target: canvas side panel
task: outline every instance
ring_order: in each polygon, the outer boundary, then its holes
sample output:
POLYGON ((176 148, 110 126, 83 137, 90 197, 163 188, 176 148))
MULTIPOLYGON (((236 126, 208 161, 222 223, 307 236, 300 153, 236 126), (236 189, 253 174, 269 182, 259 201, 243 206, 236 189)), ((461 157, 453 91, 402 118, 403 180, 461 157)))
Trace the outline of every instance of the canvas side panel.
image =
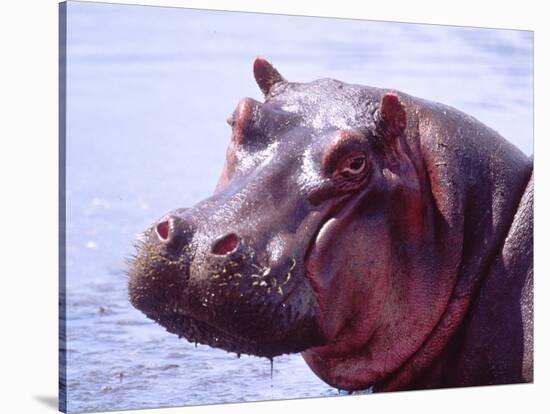
POLYGON ((67 79, 66 72, 67 18, 67 2, 59 3, 59 141, 58 153, 59 187, 58 191, 59 211, 58 213, 59 217, 59 254, 58 260, 59 266, 59 392, 59 411, 66 412, 67 406, 67 395, 66 386, 67 376, 66 353, 66 83, 67 79))

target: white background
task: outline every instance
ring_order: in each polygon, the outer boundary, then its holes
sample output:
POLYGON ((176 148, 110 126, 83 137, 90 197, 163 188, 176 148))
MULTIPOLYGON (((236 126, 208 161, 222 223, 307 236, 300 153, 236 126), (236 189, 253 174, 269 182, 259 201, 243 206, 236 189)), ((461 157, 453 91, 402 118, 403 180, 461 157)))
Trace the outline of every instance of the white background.
MULTIPOLYGON (((57 0, 12 1, 1 5, 0 44, 0 103, 0 162, 1 192, 0 307, 2 320, 0 338, 2 412, 31 413, 56 412, 52 405, 57 392, 57 207, 57 88, 58 84, 57 23, 57 0)), ((548 13, 542 1, 438 1, 402 0, 367 2, 340 1, 326 3, 290 0, 266 1, 223 0, 179 1, 121 1, 117 3, 164 5, 231 10, 242 10, 318 16, 350 17, 368 19, 535 30, 535 124, 536 190, 535 271, 536 341, 535 384, 436 391, 396 393, 351 397, 152 410, 144 410, 139 413, 251 413, 260 410, 266 413, 278 413, 282 410, 324 412, 393 412, 399 410, 416 413, 461 413, 465 411, 506 413, 543 411, 548 397, 548 313, 549 291, 545 260, 548 220, 543 213, 549 210, 545 177, 548 172, 549 139, 547 92, 550 73, 548 58, 548 13)))

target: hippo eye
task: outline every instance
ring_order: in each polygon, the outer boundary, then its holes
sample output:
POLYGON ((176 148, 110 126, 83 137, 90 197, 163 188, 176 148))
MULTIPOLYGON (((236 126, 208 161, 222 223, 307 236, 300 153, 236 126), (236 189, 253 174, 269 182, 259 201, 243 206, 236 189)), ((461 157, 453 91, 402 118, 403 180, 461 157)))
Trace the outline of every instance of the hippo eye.
POLYGON ((355 155, 346 159, 344 163, 337 170, 337 174, 348 175, 352 175, 354 176, 360 174, 365 170, 366 166, 366 156, 362 155, 355 155))

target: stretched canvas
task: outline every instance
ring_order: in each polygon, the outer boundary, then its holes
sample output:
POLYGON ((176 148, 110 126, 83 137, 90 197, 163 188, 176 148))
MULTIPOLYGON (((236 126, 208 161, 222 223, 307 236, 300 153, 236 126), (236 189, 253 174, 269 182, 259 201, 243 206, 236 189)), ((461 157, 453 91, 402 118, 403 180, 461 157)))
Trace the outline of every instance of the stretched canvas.
POLYGON ((60 410, 71 413, 319 397, 410 390, 532 382, 532 294, 533 32, 525 31, 68 1, 60 4, 60 410))

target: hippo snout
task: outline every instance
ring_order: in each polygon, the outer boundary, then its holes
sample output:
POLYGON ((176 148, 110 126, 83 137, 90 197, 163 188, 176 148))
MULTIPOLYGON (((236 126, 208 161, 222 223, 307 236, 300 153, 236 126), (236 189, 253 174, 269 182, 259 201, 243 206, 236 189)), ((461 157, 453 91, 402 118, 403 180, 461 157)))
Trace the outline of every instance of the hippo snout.
POLYGON ((303 283, 302 270, 297 256, 285 256, 280 249, 278 257, 268 252, 266 239, 257 234, 252 234, 233 220, 223 220, 224 206, 209 202, 197 207, 172 211, 150 226, 142 242, 137 246, 138 253, 132 262, 129 274, 130 303, 171 332, 184 337, 188 340, 226 349, 230 351, 271 357, 283 353, 300 351, 318 342, 312 303, 314 299, 308 285, 303 283), (220 220, 205 226, 205 218, 218 216, 220 220))
POLYGON ((158 245, 159 252, 165 256, 175 259, 182 255, 188 255, 188 260, 197 253, 197 250, 202 250, 199 255, 204 256, 204 260, 217 264, 227 262, 234 259, 238 256, 243 254, 246 247, 246 244, 241 237, 234 232, 221 232, 220 236, 199 234, 198 238, 202 240, 199 246, 192 243, 197 229, 190 211, 186 214, 181 211, 166 215, 153 225, 148 242, 158 245))
MULTIPOLYGON (((183 249, 190 244, 194 235, 196 228, 189 214, 185 218, 184 213, 189 209, 180 209, 172 213, 168 214, 161 219, 153 226, 155 238, 166 251, 171 254, 180 254, 183 249)), ((236 252, 241 246, 242 242, 241 237, 233 232, 229 232, 213 238, 209 254, 216 256, 226 256, 236 252)))

